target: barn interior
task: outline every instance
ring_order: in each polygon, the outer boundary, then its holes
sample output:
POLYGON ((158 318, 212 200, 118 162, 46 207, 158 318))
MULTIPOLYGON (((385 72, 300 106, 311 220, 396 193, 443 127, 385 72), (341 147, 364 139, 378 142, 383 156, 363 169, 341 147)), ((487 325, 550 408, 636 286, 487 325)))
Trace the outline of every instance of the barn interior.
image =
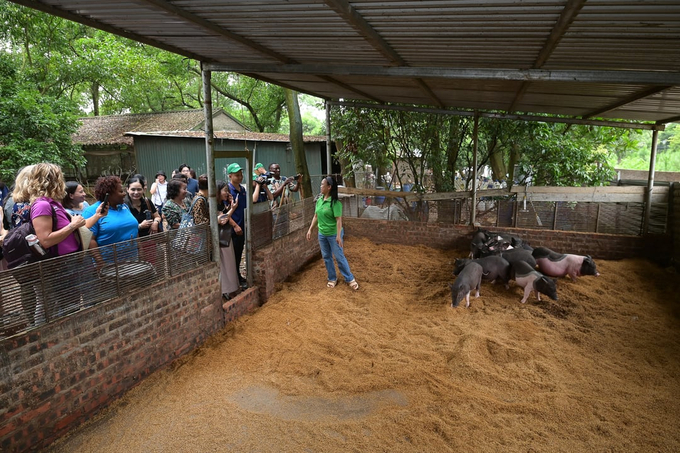
MULTIPOLYGON (((536 243, 593 255, 606 273, 560 284, 562 301, 520 304, 519 289, 487 286, 468 310, 447 307, 450 261, 464 252, 472 227, 353 219, 347 223, 349 263, 361 270, 362 292, 352 293, 342 285, 327 295, 317 250, 299 231, 252 251, 255 285, 230 304, 221 304, 214 262, 174 275, 140 292, 118 292, 115 298, 57 321, 1 340, 3 410, 0 414, 0 445, 12 452, 44 447, 97 415, 83 435, 54 446, 69 451, 103 449, 137 441, 128 451, 176 449, 204 451, 225 446, 240 450, 379 450, 385 445, 396 451, 510 450, 677 450, 678 376, 678 293, 676 273, 645 259, 657 252, 668 255, 673 238, 524 230, 536 243), (191 395, 191 403, 169 406, 172 395, 191 395), (163 305, 157 300, 170 290, 177 296, 163 305), (200 416, 215 413, 209 423, 200 416)), ((19 0, 21 4, 199 60, 208 79, 211 71, 234 71, 323 98, 327 103, 422 109, 462 115, 640 128, 656 133, 680 118, 680 5, 662 1, 435 2, 299 1, 289 2, 128 0, 122 1, 19 0)), ((655 147, 653 143, 647 196, 652 197, 655 147)))

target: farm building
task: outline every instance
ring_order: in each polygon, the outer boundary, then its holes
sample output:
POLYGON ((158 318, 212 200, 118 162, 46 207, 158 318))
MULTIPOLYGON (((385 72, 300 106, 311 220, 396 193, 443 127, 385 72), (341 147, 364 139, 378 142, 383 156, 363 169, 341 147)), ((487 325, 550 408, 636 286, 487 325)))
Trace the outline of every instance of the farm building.
MULTIPOLYGON (((132 132, 125 134, 134 139, 136 154, 136 167, 141 174, 154 175, 156 171, 163 170, 169 175, 172 169, 177 168, 179 164, 186 163, 199 175, 206 172, 205 134, 201 131, 175 131, 173 132, 132 132)), ((267 167, 272 163, 280 163, 282 176, 289 176, 297 173, 295 162, 288 135, 250 132, 232 132, 214 131, 215 151, 237 152, 246 149, 253 151, 254 159, 267 167)), ((326 174, 326 138, 322 136, 303 136, 308 169, 312 175, 326 174)), ((226 180, 226 168, 230 162, 237 162, 245 168, 245 158, 226 159, 226 158, 215 159, 216 178, 226 180)))
MULTIPOLYGON (((82 146, 87 163, 83 173, 71 176, 83 181, 93 181, 101 175, 125 175, 137 172, 137 161, 134 137, 125 133, 138 132, 169 131, 204 131, 205 116, 203 110, 187 110, 183 111, 137 114, 111 115, 81 118, 81 124, 73 139, 74 143, 82 146)), ((216 131, 231 132, 240 132, 247 131, 246 127, 235 118, 219 108, 213 114, 213 126, 216 131)), ((179 161, 173 165, 178 165, 183 162, 179 161)))
MULTIPOLYGON (((679 451, 678 278, 670 263, 680 261, 680 189, 675 182, 659 193, 651 182, 647 188, 585 188, 581 191, 539 191, 511 194, 488 192, 480 197, 507 197, 506 208, 478 213, 474 194, 460 194, 468 204, 444 194, 346 193, 359 211, 361 196, 386 196, 429 208, 421 218, 393 221, 346 217, 347 255, 361 285, 358 293, 343 285, 329 289, 317 242, 305 239, 314 209, 310 199, 290 208, 286 233, 275 237, 272 212, 260 213, 254 223, 266 226, 253 237, 253 285, 234 299, 221 300, 217 266, 207 251, 190 259, 176 255, 173 231, 138 243, 153 271, 125 281, 118 275, 98 280, 91 307, 30 329, 16 309, 6 318, 21 330, 1 341, 0 447, 13 452, 41 448, 100 414, 84 434, 65 440, 62 451, 441 451, 679 451), (559 300, 519 302, 519 289, 486 284, 469 309, 450 309, 450 263, 467 252, 476 214, 499 233, 517 235, 527 242, 597 260, 602 276, 558 281, 559 300), (666 209, 663 225, 653 235, 643 219, 657 197, 666 209), (600 230, 627 223, 631 211, 636 234, 600 230), (124 401, 106 414, 102 410, 124 395, 124 401)), ((673 2, 515 1, 442 2, 366 1, 156 2, 130 0, 114 8, 102 0, 87 2, 15 0, 20 3, 199 60, 208 82, 211 71, 233 71, 321 97, 330 104, 435 111, 466 116, 632 127, 657 133, 667 123, 680 120, 679 6, 673 2)), ((31 269, 37 274, 69 263, 60 258, 31 269)), ((51 275, 34 283, 45 288, 51 275)), ((204 225, 193 232, 208 235, 204 225)))

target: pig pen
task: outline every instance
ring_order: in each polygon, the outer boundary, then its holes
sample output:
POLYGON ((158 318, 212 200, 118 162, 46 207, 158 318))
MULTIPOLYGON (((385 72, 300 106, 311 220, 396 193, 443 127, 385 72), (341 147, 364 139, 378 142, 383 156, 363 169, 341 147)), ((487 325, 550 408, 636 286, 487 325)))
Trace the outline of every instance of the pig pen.
POLYGON ((601 277, 584 277, 573 283, 566 279, 558 280, 559 301, 530 299, 521 305, 522 289, 512 283, 510 289, 485 283, 469 309, 449 307, 453 259, 467 255, 467 251, 443 251, 421 246, 376 245, 367 239, 347 239, 344 252, 361 287, 356 293, 343 284, 327 290, 324 263, 318 259, 286 281, 261 309, 232 323, 196 351, 151 376, 100 415, 51 447, 51 452, 195 452, 218 451, 260 452, 431 451, 680 451, 680 282, 676 274, 643 259, 596 260, 601 277))

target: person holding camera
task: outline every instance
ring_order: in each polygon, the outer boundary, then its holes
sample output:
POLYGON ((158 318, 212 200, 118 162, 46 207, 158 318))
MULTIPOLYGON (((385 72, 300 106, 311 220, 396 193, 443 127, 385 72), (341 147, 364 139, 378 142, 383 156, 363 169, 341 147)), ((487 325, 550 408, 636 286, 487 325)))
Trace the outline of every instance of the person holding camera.
POLYGON ((302 175, 298 174, 290 178, 282 177, 279 163, 272 163, 269 167, 270 178, 268 181, 268 186, 273 198, 270 203, 272 208, 279 207, 292 201, 292 197, 291 192, 298 192, 300 188, 300 184, 302 175))
POLYGON ((264 171, 264 166, 259 162, 256 166, 256 170, 253 175, 253 195, 252 199, 253 203, 257 203, 269 201, 273 200, 273 197, 268 186, 268 174, 264 171))

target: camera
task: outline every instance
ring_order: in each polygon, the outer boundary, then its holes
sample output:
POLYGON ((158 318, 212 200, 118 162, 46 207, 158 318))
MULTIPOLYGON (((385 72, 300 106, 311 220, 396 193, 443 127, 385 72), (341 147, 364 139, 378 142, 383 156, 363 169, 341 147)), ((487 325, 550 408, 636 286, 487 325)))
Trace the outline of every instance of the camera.
POLYGON ((256 178, 256 180, 257 184, 261 185, 267 183, 267 178, 263 175, 256 178))
POLYGON ((297 181, 301 179, 302 177, 303 176, 299 173, 292 177, 292 178, 297 181))

